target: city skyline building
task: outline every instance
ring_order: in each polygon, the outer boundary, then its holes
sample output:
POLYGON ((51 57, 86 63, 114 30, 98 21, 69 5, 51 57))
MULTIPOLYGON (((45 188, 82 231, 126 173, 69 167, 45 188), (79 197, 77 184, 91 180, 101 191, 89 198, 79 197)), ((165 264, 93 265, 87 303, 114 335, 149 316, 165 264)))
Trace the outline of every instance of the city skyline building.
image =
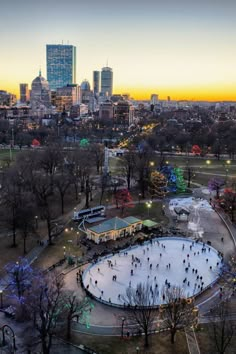
POLYGON ((42 77, 41 72, 42 71, 39 71, 39 75, 32 81, 31 88, 31 94, 30 101, 31 107, 34 112, 41 111, 42 113, 47 111, 51 106, 51 98, 49 86, 48 82, 46 79, 42 77))
POLYGON ((100 88, 100 71, 93 71, 93 92, 95 97, 98 97, 99 96, 100 88))
POLYGON ((113 73, 112 68, 111 68, 107 66, 105 67, 103 67, 101 73, 101 93, 104 97, 108 98, 112 96, 113 92, 113 73))
POLYGON ((152 105, 156 105, 158 103, 159 95, 157 94, 152 94, 151 97, 151 103, 152 105))
POLYGON ((27 83, 20 83, 20 102, 23 103, 28 103, 30 99, 30 95, 28 85, 27 83))
POLYGON ((51 90, 55 90, 59 88, 63 87, 69 84, 76 84, 76 47, 72 45, 66 45, 60 44, 56 45, 50 44, 46 44, 46 55, 47 75, 47 79, 51 90))

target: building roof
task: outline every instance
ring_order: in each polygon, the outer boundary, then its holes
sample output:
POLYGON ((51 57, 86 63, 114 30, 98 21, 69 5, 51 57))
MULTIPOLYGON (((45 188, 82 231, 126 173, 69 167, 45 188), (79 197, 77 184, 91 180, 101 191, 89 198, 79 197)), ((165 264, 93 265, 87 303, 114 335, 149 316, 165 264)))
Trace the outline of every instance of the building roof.
POLYGON ((146 220, 145 220, 142 222, 144 226, 148 227, 148 228, 157 226, 158 224, 158 223, 148 219, 146 220))
POLYGON ((133 224, 138 222, 142 222, 143 221, 137 218, 132 216, 127 216, 129 217, 124 217, 126 218, 122 219, 130 224, 133 224))
POLYGON ((93 227, 89 227, 88 230, 89 230, 98 234, 99 234, 113 230, 118 230, 126 228, 132 224, 137 223, 135 222, 140 222, 141 220, 131 216, 123 219, 122 219, 118 217, 113 218, 106 221, 100 224, 93 227))

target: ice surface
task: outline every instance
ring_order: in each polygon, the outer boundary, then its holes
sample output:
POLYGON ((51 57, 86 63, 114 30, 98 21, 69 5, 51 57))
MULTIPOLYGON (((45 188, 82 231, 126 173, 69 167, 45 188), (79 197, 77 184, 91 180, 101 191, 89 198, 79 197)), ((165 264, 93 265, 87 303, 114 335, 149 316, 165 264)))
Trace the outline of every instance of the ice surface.
POLYGON ((158 283, 159 297, 157 304, 163 303, 162 296, 162 290, 165 285, 166 280, 170 285, 181 286, 187 298, 201 292, 201 279, 197 280, 197 276, 202 277, 203 285, 203 289, 216 280, 220 273, 221 261, 217 251, 213 248, 205 244, 205 251, 201 251, 204 247, 201 242, 195 242, 190 239, 171 237, 163 237, 154 240, 141 246, 136 246, 109 257, 103 258, 97 263, 88 267, 84 273, 83 278, 84 285, 95 297, 100 298, 105 301, 120 305, 123 305, 122 297, 126 292, 126 288, 130 285, 135 288, 138 283, 148 281, 153 288, 158 283), (140 263, 136 262, 132 262, 132 256, 140 259, 140 263), (108 261, 112 261, 113 267, 109 267, 108 261), (114 275, 118 276, 116 281, 112 280, 114 275), (133 269, 133 276, 130 274, 133 269), (186 278, 185 284, 182 282, 186 278), (149 268, 152 263, 152 269, 149 268), (188 272, 185 271, 188 266, 188 272), (170 268, 166 267, 170 264, 170 268))

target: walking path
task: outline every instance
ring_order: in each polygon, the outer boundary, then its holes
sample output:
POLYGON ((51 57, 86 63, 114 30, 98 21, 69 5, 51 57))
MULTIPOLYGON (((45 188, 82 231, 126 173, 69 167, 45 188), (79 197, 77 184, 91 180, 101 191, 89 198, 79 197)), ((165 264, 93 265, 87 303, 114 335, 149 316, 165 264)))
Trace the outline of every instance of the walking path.
POLYGON ((195 333, 194 329, 192 328, 186 328, 185 331, 186 339, 189 351, 189 354, 200 354, 200 351, 199 347, 195 333))

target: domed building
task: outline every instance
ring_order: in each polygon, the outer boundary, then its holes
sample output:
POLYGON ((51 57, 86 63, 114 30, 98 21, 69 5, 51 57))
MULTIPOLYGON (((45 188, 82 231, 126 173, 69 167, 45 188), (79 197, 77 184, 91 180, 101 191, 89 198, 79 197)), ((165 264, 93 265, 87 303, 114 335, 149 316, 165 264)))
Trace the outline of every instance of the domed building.
POLYGON ((94 110, 94 99, 93 92, 91 91, 89 82, 86 80, 85 80, 81 83, 80 87, 81 103, 84 104, 88 105, 89 112, 94 110))
POLYGON ((51 96, 48 81, 44 78, 42 77, 41 72, 40 70, 39 72, 39 76, 38 76, 32 81, 31 88, 31 96, 30 100, 31 106, 33 111, 42 110, 47 111, 50 107, 51 109, 51 96))

